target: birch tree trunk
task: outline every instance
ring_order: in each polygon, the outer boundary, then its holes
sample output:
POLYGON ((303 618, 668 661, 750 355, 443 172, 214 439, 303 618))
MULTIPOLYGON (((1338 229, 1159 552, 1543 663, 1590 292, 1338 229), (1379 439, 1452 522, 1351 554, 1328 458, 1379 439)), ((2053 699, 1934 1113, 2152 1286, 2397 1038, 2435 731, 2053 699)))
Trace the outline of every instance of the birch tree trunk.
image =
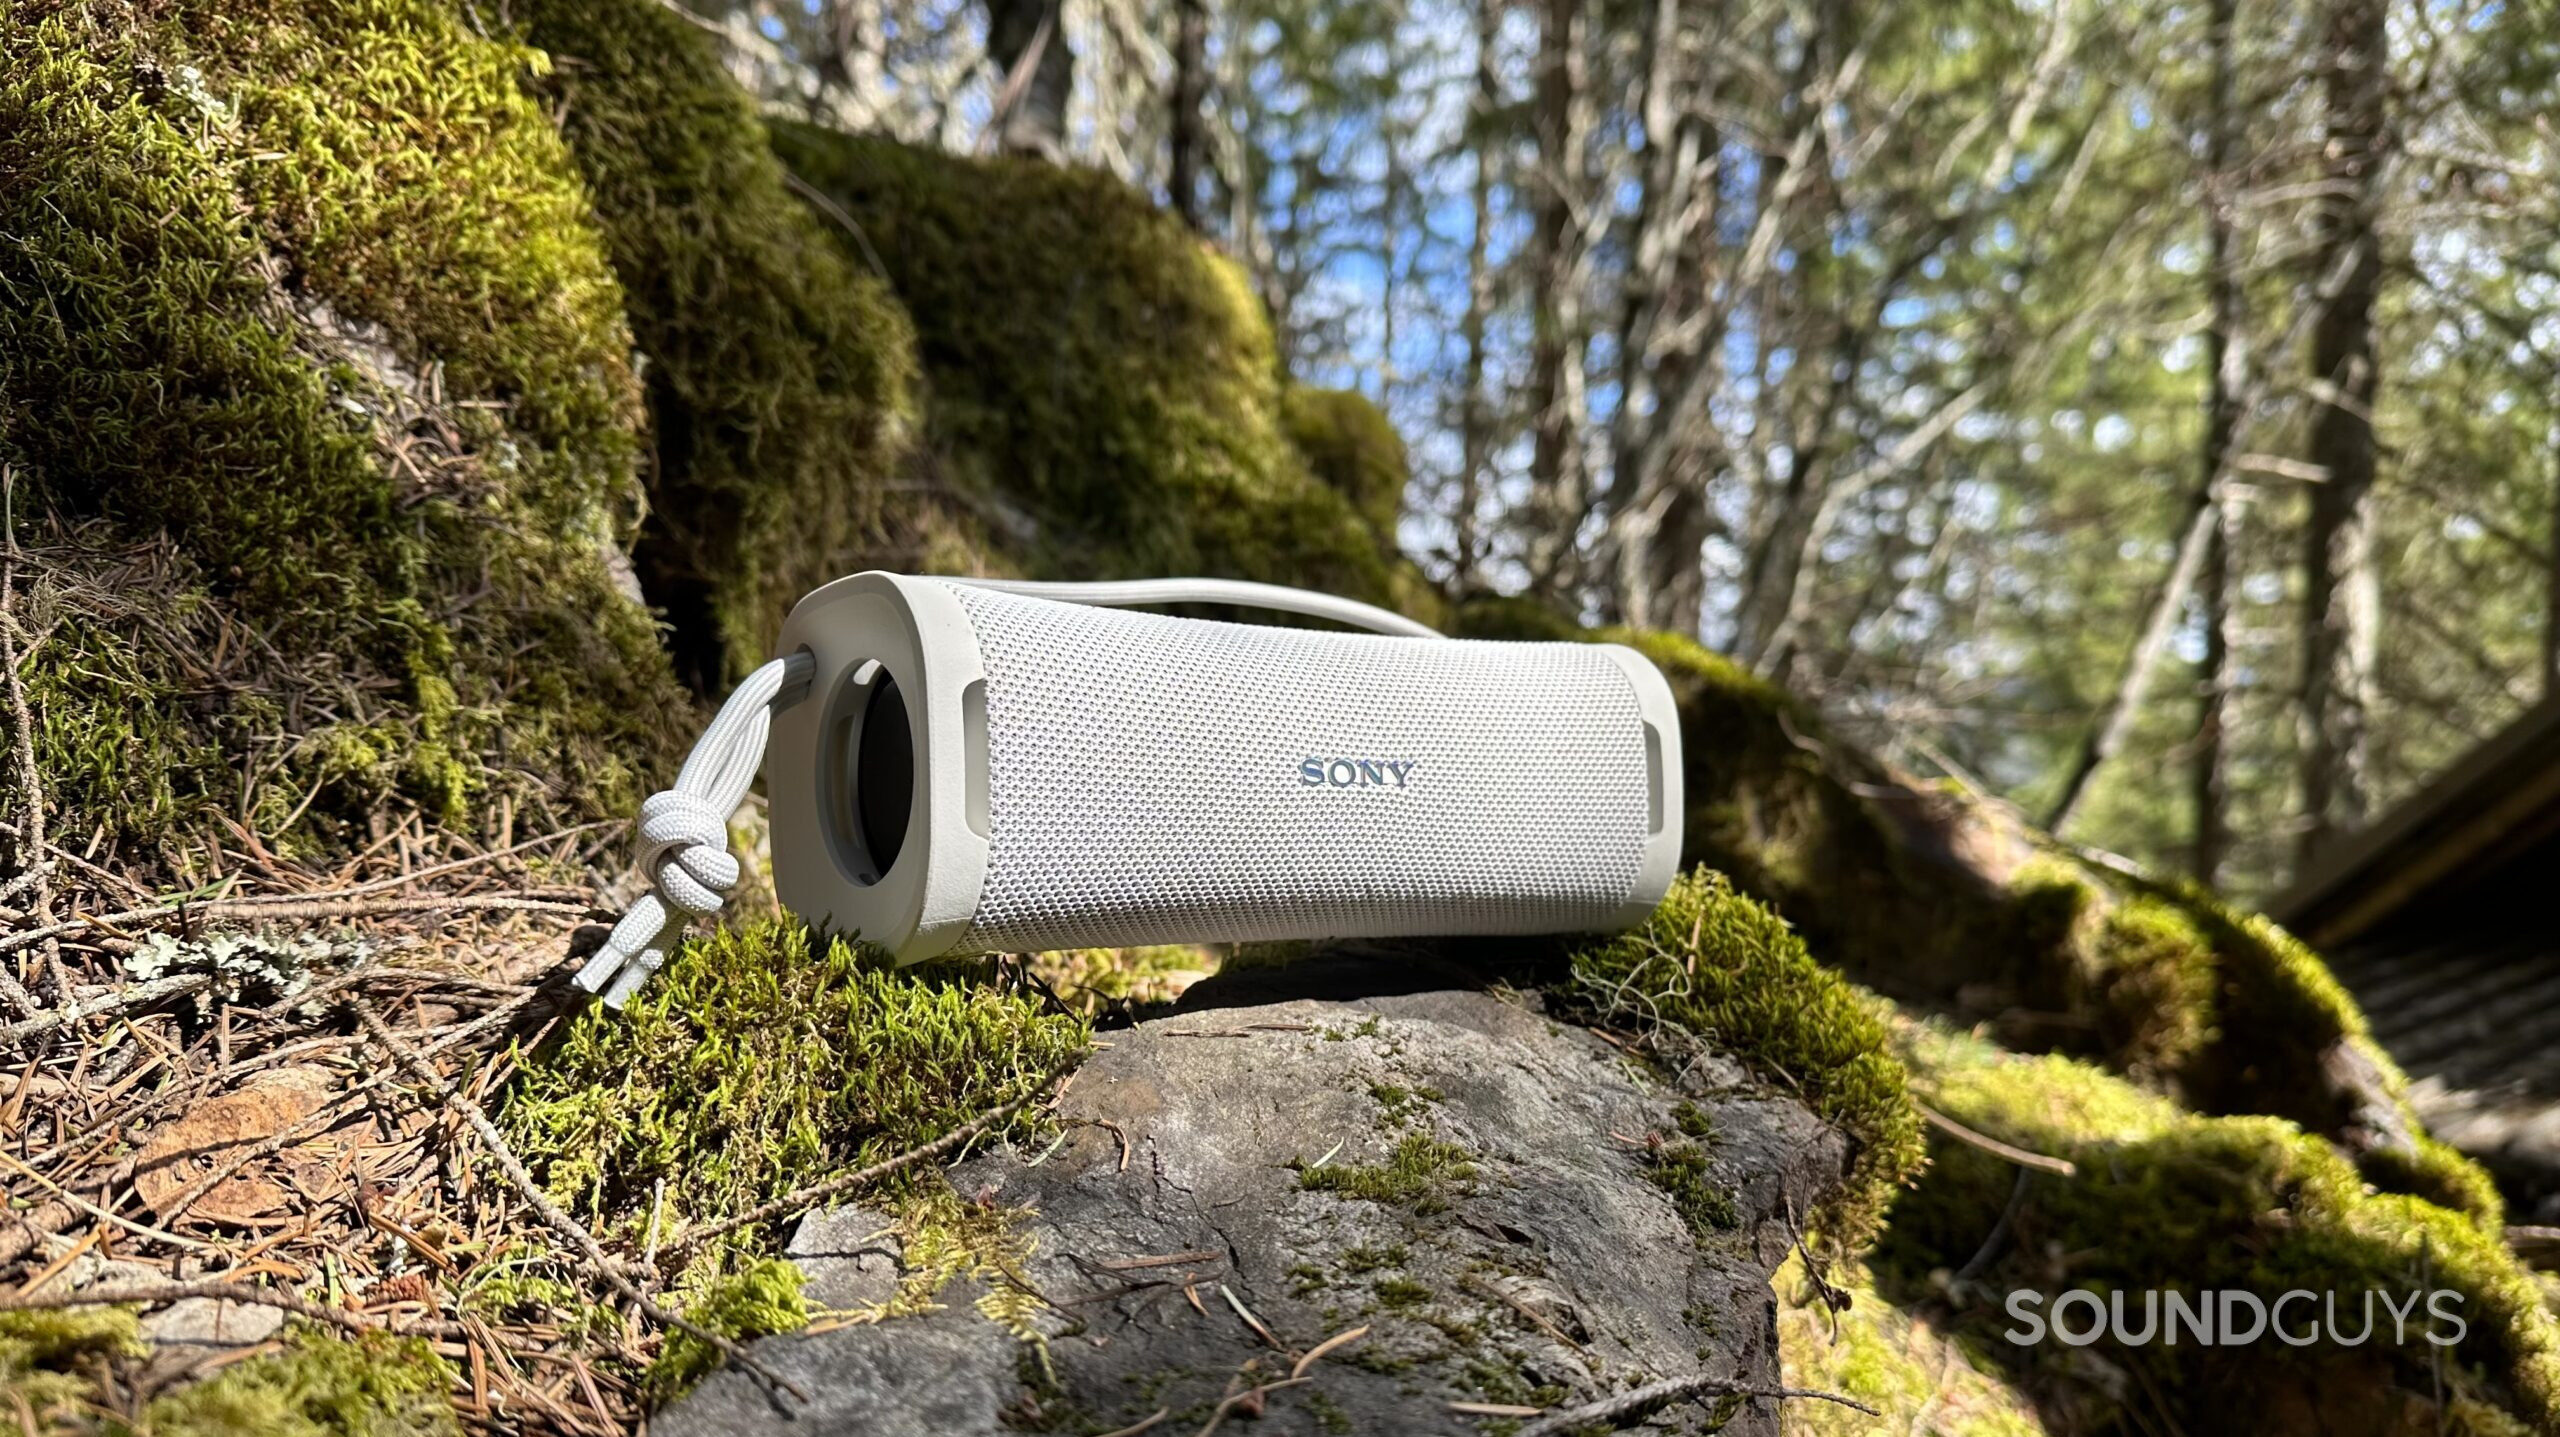
MULTIPOLYGON (((1675 280, 1684 257, 1692 257, 1701 132, 1680 102, 1679 77, 1683 72, 1681 0, 1653 0, 1645 40, 1642 91, 1638 106, 1643 145, 1638 212, 1621 297, 1617 341, 1620 395, 1611 423, 1610 518, 1603 550, 1604 608, 1616 621, 1695 632, 1696 614, 1681 627, 1656 599, 1678 583, 1680 528, 1695 533, 1704 503, 1684 504, 1664 487, 1668 469, 1649 452, 1694 438, 1673 433, 1662 410, 1657 368, 1666 361, 1661 335, 1673 307, 1675 280)), ((1688 564, 1697 563, 1697 542, 1687 547, 1688 564)))

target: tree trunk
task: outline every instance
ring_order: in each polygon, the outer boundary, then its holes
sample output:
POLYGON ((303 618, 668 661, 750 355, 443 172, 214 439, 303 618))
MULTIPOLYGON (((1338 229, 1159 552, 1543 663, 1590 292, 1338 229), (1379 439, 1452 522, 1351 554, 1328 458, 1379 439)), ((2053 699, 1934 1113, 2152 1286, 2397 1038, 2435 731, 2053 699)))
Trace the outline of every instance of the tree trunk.
POLYGON ((2296 867, 2308 862, 2365 815, 2369 691, 2377 639, 2378 593, 2373 557, 2371 490, 2378 466, 2373 414, 2378 385, 2373 315, 2380 288, 2379 193, 2385 142, 2387 7, 2385 0, 2334 0, 2329 18, 2323 163, 2327 185, 2316 214, 2318 269, 2346 276, 2313 328, 2311 378, 2317 402, 2310 426, 2307 457, 2323 476, 2309 488, 2310 513, 2304 540, 2304 603, 2301 615, 2302 677, 2297 721, 2303 813, 2296 867))
POLYGON ((1535 226, 1534 325, 1529 386, 1534 408, 1530 509, 1525 537, 1531 588, 1551 595, 1564 586, 1586 485, 1583 442, 1587 411, 1581 271, 1583 184, 1587 135, 1586 19, 1582 0, 1544 0, 1536 108, 1541 191, 1535 226))
POLYGON ((1173 50, 1174 76, 1169 127, 1170 165, 1168 187, 1173 209, 1196 232, 1205 228, 1201 177, 1207 146, 1204 112, 1207 83, 1207 36, 1209 19, 1206 0, 1176 0, 1176 38, 1173 50))
POLYGON ((999 70, 996 122, 998 145, 1007 153, 1034 155, 1058 163, 1065 159, 1065 117, 1072 86, 1072 59, 1063 30, 1062 0, 988 0, 987 54, 999 70))
MULTIPOLYGON (((1664 627, 1656 613, 1656 587, 1680 562, 1668 551, 1680 548, 1681 538, 1666 527, 1675 509, 1704 518, 1704 509, 1659 492, 1667 468, 1654 457, 1663 447, 1693 442, 1694 435, 1674 432, 1660 403, 1657 367, 1663 360, 1661 337, 1682 260, 1690 254, 1698 214, 1694 200, 1701 142, 1700 126, 1684 114, 1677 87, 1683 72, 1680 0, 1653 0, 1644 51, 1644 81, 1637 111, 1642 128, 1641 187, 1631 249, 1622 289, 1617 337, 1619 396, 1612 420, 1608 527, 1603 548, 1603 609, 1613 620, 1664 627)), ((1697 549, 1687 549, 1687 563, 1695 566, 1697 549)), ((1685 520, 1679 527, 1695 531, 1697 522, 1685 520)))
POLYGON ((2063 832, 2098 769, 2123 747, 2189 596, 2204 568, 2212 537, 2219 527, 2218 473, 2208 469, 2186 507, 2171 570, 2154 594, 2142 629, 2107 700, 2100 706, 2043 825, 2058 836, 2063 832))
MULTIPOLYGON (((2199 771, 2195 783, 2200 805, 2209 791, 2219 823, 2220 713, 2221 614, 2225 606, 2226 526, 2225 470, 2237 423, 2244 359, 2235 339, 2239 304, 2227 171, 2232 104, 2229 38, 2236 0, 2215 0, 2211 21, 2215 70, 2207 124, 2205 177, 2210 322, 2205 337, 2209 364, 2204 433, 2195 485, 2183 510, 2173 567, 2155 593, 2142 630, 2113 691, 2098 711, 2044 822, 2058 836, 2077 809, 2097 771, 2121 749, 2139 715, 2159 663, 2193 592, 2204 588, 2208 637, 2205 712, 2200 718, 2197 762, 2214 767, 2211 778, 2199 771)), ((2199 835, 2208 825, 2200 811, 2199 835)))
POLYGON ((2547 700, 2560 696, 2560 370, 2555 370, 2550 398, 2551 414, 2546 430, 2545 452, 2551 476, 2550 493, 2552 512, 2546 543, 2545 612, 2541 640, 2541 696, 2547 700))
POLYGON ((1482 547, 1478 516, 1494 446, 1494 418, 1489 394, 1487 324, 1495 302, 1495 278, 1490 256, 1490 233, 1493 220, 1493 145, 1481 134, 1501 105, 1500 79, 1496 67, 1502 9, 1497 0, 1478 0, 1475 87, 1470 127, 1480 132, 1473 147, 1472 216, 1467 262, 1467 304, 1460 324, 1465 351, 1460 421, 1462 454, 1454 523, 1453 590, 1463 594, 1477 586, 1482 547))
POLYGON ((2189 867, 2192 877, 2209 888, 2216 884, 2229 847, 2225 729, 2229 695, 2229 570, 2234 516, 2231 498, 2219 489, 2235 437, 2246 357, 2241 337, 2241 288, 2236 247, 2231 150, 2236 114, 2235 93, 2236 0, 2213 0, 2211 15, 2212 86, 2206 136, 2206 209, 2210 322, 2205 336, 2209 375, 2200 466, 2212 511, 2199 586, 2203 647, 2199 676, 2198 714, 2190 761, 2194 827, 2189 867))

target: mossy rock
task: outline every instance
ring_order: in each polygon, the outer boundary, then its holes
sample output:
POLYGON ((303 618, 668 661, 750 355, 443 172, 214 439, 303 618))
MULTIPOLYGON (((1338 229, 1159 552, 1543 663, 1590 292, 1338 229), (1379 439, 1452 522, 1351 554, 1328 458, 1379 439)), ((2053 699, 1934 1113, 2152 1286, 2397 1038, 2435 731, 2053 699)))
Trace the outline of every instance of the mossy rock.
POLYGON ((2103 1336, 2091 1351, 2138 1377, 2129 1387, 2092 1383, 2063 1343, 2017 1346, 1990 1336, 2018 1327, 2001 1294, 2033 1288, 2050 1298, 2066 1287, 2128 1293, 2137 1308, 2143 1291, 2246 1290, 2269 1302, 2289 1290, 2338 1293, 2341 1330, 2355 1332, 2364 1291, 2453 1290, 2468 1331, 2440 1356, 2450 1412, 2498 1410, 2540 1431, 2560 1423, 2560 1332, 2532 1277, 2491 1228, 2466 1213, 2407 1195, 2375 1191, 2333 1145, 2277 1118, 2203 1116, 2069 1057, 2014 1055, 1932 1023, 1903 1020, 1897 1038, 1920 1098, 1973 1131, 2077 1165, 2073 1177, 2027 1171, 1972 1144, 1932 1137, 1929 1174, 1896 1205, 1874 1261, 1881 1287, 1896 1301, 1946 1307, 1950 1320, 1981 1338, 2072 1431, 2130 1422, 2128 1403, 2186 1430, 2402 1430, 2426 1420, 2438 1352, 2411 1329, 2407 1343, 2289 1345, 2272 1337, 2244 1346, 2125 1344, 2103 1336))
POLYGON ((0 458, 12 467, 20 542, 40 547, 31 602, 52 634, 30 667, 47 718, 38 757, 69 820, 145 855, 225 815, 243 815, 287 856, 345 848, 396 802, 465 829, 622 811, 670 755, 665 710, 681 705, 646 614, 617 573, 639 517, 640 402, 620 295, 565 147, 518 82, 543 56, 479 34, 431 0, 302 0, 162 7, 140 20, 122 6, 0 3, 0 294, 0 458))
POLYGON ((281 1350, 228 1365, 211 1378, 155 1400, 145 1413, 142 1429, 158 1437, 459 1437, 462 1428, 449 1396, 456 1372, 425 1339, 374 1332, 348 1338, 303 1327, 291 1330, 281 1350))
POLYGON ((1282 391, 1285 434, 1317 479, 1344 496, 1391 554, 1411 470, 1405 444, 1384 412, 1359 391, 1291 384, 1282 391))
POLYGON ((689 939, 651 983, 620 1012, 590 1008, 555 1041, 520 1058, 522 1070, 501 1099, 500 1121, 519 1151, 563 1204, 604 1228, 637 1231, 651 1216, 658 1182, 666 1183, 662 1223, 715 1219, 933 1137, 1025 1092, 1080 1053, 1090 1037, 1086 1020, 985 984, 983 968, 954 964, 898 969, 883 954, 839 939, 815 940, 796 921, 767 919, 689 939))
POLYGON ((790 605, 821 583, 870 566, 928 567, 917 546, 935 535, 932 513, 903 496, 897 481, 917 424, 913 333, 889 288, 810 201, 792 193, 749 98, 722 67, 716 42, 676 12, 648 0, 534 0, 507 13, 553 61, 541 83, 592 197, 644 364, 653 445, 646 465, 649 511, 634 558, 646 593, 670 618, 679 669, 696 688, 717 693, 764 659, 790 605))
POLYGON ((2279 1116, 2343 1145, 2375 1183, 2459 1207, 2486 1224, 2499 1220, 2497 1194, 2478 1168, 2426 1136, 2402 1096, 2406 1081, 2371 1038, 2361 1012, 2316 956, 2267 920, 2244 916, 2192 886, 2141 877, 2065 852, 2006 812, 1957 788, 1925 786, 1833 737, 1809 705, 1690 640, 1653 632, 1576 630, 1552 612, 1518 600, 1474 600, 1459 608, 1461 631, 1514 637, 1589 636, 1629 643, 1666 674, 1681 716, 1686 804, 1683 861, 1711 867, 1785 918, 1824 961, 1890 997, 1988 1024, 2009 1046, 2087 1056, 2206 1112, 2279 1116))
POLYGON ((1808 1277, 1801 1259, 1791 1257, 1771 1279, 1778 1302, 1776 1325, 1788 1385, 1838 1393, 1878 1410, 1880 1419, 1836 1403, 1803 1400, 1788 1407, 1785 1431, 1813 1437, 1865 1437, 1876 1432, 1925 1432, 1940 1437, 2047 1437, 2035 1408, 1971 1337, 1950 1331, 1931 1318, 1895 1306, 1880 1295, 1865 1261, 1854 1261, 1832 1270, 1820 1285, 1808 1277), (1849 1299, 1845 1307, 1833 1307, 1834 1295, 1849 1299))
POLYGON ((971 159, 779 122, 773 140, 786 168, 841 209, 862 237, 842 236, 848 253, 876 257, 913 320, 930 397, 928 427, 941 481, 979 510, 992 544, 1023 571, 1068 578, 1201 574, 1298 584, 1377 603, 1395 603, 1399 591, 1378 532, 1353 497, 1319 479, 1291 440, 1270 326, 1243 273, 1136 190, 1103 173, 1016 159, 971 159))
MULTIPOLYGON (((1814 959, 1789 925, 1718 873, 1702 870, 1678 880, 1645 926, 1579 947, 1571 961, 1574 999, 1607 1023, 1676 1028, 1737 1059, 1760 1078, 1789 1093, 1849 1137, 1852 1163, 1845 1182, 1808 1221, 1836 1254, 1854 1251, 1871 1240, 1893 1195, 1918 1170, 1921 1152, 1920 1121, 1871 1000, 1814 959)), ((1675 1162, 1656 1177, 1676 1197, 1693 1188, 1675 1162)))

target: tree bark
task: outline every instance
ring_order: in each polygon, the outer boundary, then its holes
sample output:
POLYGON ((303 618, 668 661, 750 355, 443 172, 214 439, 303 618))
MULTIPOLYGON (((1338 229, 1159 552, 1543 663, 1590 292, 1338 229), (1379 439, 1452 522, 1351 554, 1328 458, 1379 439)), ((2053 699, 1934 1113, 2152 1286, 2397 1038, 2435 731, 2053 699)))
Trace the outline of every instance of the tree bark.
POLYGON ((2205 338, 2209 377, 2199 466, 2212 511, 2199 587, 2203 648, 2198 680, 2198 712, 2190 762, 2194 830, 2189 862, 2190 875, 2209 888, 2217 883, 2230 846, 2225 731, 2230 688, 2229 571, 2235 517, 2230 496, 2220 488, 2235 438, 2246 357, 2241 335, 2241 289, 2234 220, 2233 130, 2237 116, 2235 98, 2236 0, 2213 0, 2210 14, 2212 74, 2206 141, 2206 221, 2208 228, 2208 300, 2211 316, 2205 338))
POLYGON ((2121 670, 2118 683, 2098 710, 2043 824, 2058 837, 2074 814, 2097 770, 2123 747, 2187 601, 2205 567, 2212 536, 2219 529, 2218 473, 2209 470, 2202 476, 2185 509, 2173 566, 2152 597, 2143 627, 2121 670))
MULTIPOLYGON (((1619 397, 1612 419, 1608 526, 1603 547, 1603 610, 1616 621, 1664 628, 1681 603, 1656 604, 1663 585, 1683 587, 1677 575, 1684 533, 1697 537, 1686 549, 1686 563, 1695 567, 1706 512, 1705 504, 1662 492, 1667 465, 1649 460, 1652 450, 1695 442, 1694 434, 1673 432, 1661 408, 1657 366, 1665 362, 1663 330, 1675 307, 1674 287, 1684 260, 1693 258, 1702 131, 1680 102, 1679 77, 1688 70, 1681 46, 1682 0, 1653 0, 1643 55, 1643 86, 1637 108, 1643 139, 1638 210, 1621 298, 1617 338, 1619 397)), ((1694 633, 1695 616, 1679 631, 1694 633)))
MULTIPOLYGON (((2129 736, 2190 596, 2203 589, 2208 631, 2204 707, 2196 737, 2198 770, 2193 783, 2199 806, 2196 863, 2202 865, 2208 847, 2203 832, 2221 820, 2220 668, 2227 658, 2221 630, 2227 566, 2225 472, 2240 409, 2245 358, 2236 341, 2239 299, 2228 166, 2233 107, 2230 36, 2236 0, 2215 0, 2211 16, 2214 71, 2206 126, 2204 191, 2208 247, 2207 284, 2211 316, 2205 336, 2208 364, 2205 423, 2197 476, 2183 511, 2172 569, 2155 592, 2142 629, 2113 690, 2097 712, 2045 820, 2045 827, 2058 835, 2071 819, 2098 770, 2118 753, 2129 736), (2209 802, 2214 810, 2209 821, 2202 809, 2209 802)), ((2211 842, 2218 868, 2219 838, 2211 842)))
POLYGON ((2323 475, 2310 489, 2310 514, 2304 537, 2304 600, 2301 616, 2302 673, 2297 720, 2302 816, 2296 868, 2315 858, 2365 815, 2369 696, 2377 641, 2378 587, 2374 565, 2371 491, 2378 464, 2373 418, 2378 382, 2373 315, 2380 289, 2379 189, 2386 141, 2387 15, 2386 0, 2332 0, 2325 56, 2325 191, 2315 213, 2318 267, 2346 277, 2313 328, 2311 378, 2317 402, 2310 424, 2307 458, 2323 475))
POLYGON ((1169 127, 1169 195, 1176 214, 1196 233, 1204 229, 1205 217, 1201 178, 1207 147, 1204 108, 1207 86, 1207 37, 1209 20, 1206 0, 1175 0, 1176 37, 1173 49, 1174 76, 1169 127))
POLYGON ((1495 302, 1495 278, 1490 257, 1490 233, 1493 220, 1493 146, 1484 134, 1501 104, 1500 78, 1496 67, 1502 9, 1497 0, 1477 0, 1475 88, 1470 118, 1471 128, 1479 132, 1473 145, 1472 218, 1467 259, 1467 303, 1460 323, 1465 352, 1460 421, 1462 451, 1454 525, 1452 588, 1462 594, 1476 587, 1483 548, 1479 517, 1494 445, 1494 419, 1488 387, 1488 321, 1495 302))
POLYGON ((2545 613, 2541 637, 2541 696, 2547 700, 2560 696, 2560 368, 2554 371, 2549 402, 2552 407, 2546 430, 2545 450, 2550 472, 2551 517, 2546 541, 2545 568, 2545 613))
POLYGON ((1587 409, 1581 244, 1586 145, 1589 132, 1586 55, 1587 21, 1582 0, 1544 0, 1536 109, 1541 188, 1535 223, 1534 322, 1529 388, 1534 408, 1530 506, 1524 535, 1532 590, 1554 595, 1565 583, 1587 484, 1583 445, 1587 409))
POLYGON ((998 69, 997 142, 1004 152, 1037 156, 1055 163, 1065 160, 1065 118, 1072 85, 1072 59, 1063 30, 1062 0, 987 0, 988 18, 987 54, 998 69))

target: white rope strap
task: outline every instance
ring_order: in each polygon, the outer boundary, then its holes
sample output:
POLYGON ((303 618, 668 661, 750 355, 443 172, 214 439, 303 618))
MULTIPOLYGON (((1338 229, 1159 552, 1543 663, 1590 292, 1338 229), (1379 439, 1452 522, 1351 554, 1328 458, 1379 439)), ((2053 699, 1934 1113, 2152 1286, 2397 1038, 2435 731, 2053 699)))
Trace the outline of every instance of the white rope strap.
POLYGON ((653 886, 621 916, 602 948, 575 977, 577 987, 600 994, 608 1006, 618 1008, 664 964, 688 920, 716 915, 741 874, 737 859, 729 852, 727 821, 742 801, 763 760, 773 710, 798 700, 813 679, 814 661, 804 652, 763 664, 734 690, 691 751, 672 789, 653 794, 641 806, 637 837, 638 864, 653 886))

